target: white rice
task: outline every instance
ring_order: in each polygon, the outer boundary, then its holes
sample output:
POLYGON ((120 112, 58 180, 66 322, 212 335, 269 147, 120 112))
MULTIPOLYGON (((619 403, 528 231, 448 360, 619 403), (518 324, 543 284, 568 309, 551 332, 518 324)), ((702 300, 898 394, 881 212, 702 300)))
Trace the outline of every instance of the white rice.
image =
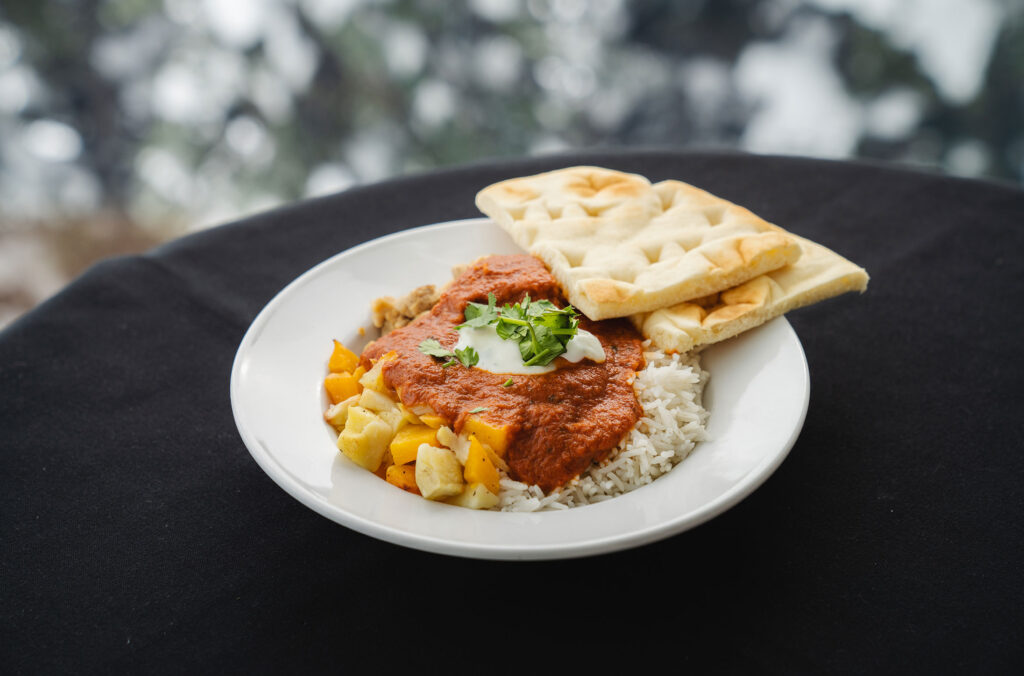
POLYGON ((634 427, 604 461, 593 466, 577 478, 546 495, 539 488, 502 476, 498 508, 502 511, 532 511, 563 509, 594 503, 618 496, 652 482, 669 471, 687 457, 698 443, 706 438, 707 413, 702 404, 702 393, 709 374, 701 368, 699 357, 696 353, 669 355, 644 343, 646 367, 637 374, 633 385, 644 413, 634 427))

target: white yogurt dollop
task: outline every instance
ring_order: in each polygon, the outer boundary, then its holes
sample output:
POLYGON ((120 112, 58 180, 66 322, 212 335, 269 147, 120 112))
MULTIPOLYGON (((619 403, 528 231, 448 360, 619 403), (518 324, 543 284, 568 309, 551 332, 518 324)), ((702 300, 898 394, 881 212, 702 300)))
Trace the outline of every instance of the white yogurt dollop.
MULTIPOLYGON (((544 366, 527 366, 523 364, 517 341, 501 339, 492 326, 479 328, 463 327, 458 330, 459 340, 455 347, 460 350, 470 346, 474 348, 480 357, 478 363, 474 366, 493 373, 523 375, 532 375, 553 371, 557 368, 553 362, 544 366)), ((571 362, 576 363, 587 357, 598 364, 604 362, 606 357, 604 350, 598 338, 590 332, 579 329, 566 345, 566 352, 560 356, 571 362)))

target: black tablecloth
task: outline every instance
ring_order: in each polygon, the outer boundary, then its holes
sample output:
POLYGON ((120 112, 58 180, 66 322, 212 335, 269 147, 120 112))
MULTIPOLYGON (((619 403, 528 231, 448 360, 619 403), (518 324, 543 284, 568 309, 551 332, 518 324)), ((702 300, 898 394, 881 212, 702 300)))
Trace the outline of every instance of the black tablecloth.
POLYGON ((129 673, 485 670, 493 673, 609 666, 622 659, 649 666, 663 653, 673 670, 749 673, 1001 673, 1024 668, 1022 444, 1024 193, 1019 188, 866 164, 711 153, 619 152, 482 163, 408 177, 300 203, 181 239, 149 253, 104 261, 0 335, 0 672, 129 673), (251 459, 234 426, 227 387, 233 356, 249 323, 278 290, 312 265, 359 242, 414 226, 476 215, 474 192, 497 180, 579 162, 691 182, 840 252, 870 271, 870 290, 825 301, 789 315, 809 360, 812 394, 804 428, 788 459, 761 488, 730 511, 691 531, 637 549, 573 560, 516 563, 464 559, 407 549, 353 532, 305 508, 274 484, 251 459))

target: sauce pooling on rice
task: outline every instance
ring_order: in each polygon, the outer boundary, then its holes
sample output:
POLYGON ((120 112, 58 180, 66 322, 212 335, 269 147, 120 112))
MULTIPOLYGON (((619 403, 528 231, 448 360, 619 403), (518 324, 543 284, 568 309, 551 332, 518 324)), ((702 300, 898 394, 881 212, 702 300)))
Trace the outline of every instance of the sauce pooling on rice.
POLYGON ((534 300, 546 299, 563 308, 566 304, 557 282, 540 261, 528 255, 490 256, 474 263, 447 288, 431 311, 368 345, 360 359, 365 366, 392 350, 399 356, 383 365, 383 378, 407 407, 428 406, 460 432, 470 416, 477 416, 496 426, 504 427, 509 436, 506 460, 513 478, 549 491, 567 482, 607 455, 639 419, 641 412, 632 384, 636 372, 645 366, 640 334, 625 318, 593 322, 582 316, 579 327, 597 336, 607 357, 601 364, 587 359, 572 364, 559 356, 556 371, 533 375, 506 375, 460 365, 446 368, 417 348, 422 341, 432 338, 451 350, 459 339, 454 327, 461 323, 467 303, 485 302, 492 292, 500 305, 519 302, 527 295, 534 300))

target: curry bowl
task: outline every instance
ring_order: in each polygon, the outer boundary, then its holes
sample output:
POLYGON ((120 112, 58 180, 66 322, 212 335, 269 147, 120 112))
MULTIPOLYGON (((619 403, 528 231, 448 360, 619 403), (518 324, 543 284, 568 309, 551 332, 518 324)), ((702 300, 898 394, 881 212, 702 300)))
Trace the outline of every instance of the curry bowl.
POLYGON ((258 314, 239 345, 231 372, 230 391, 233 414, 241 438, 256 462, 278 486, 318 514, 353 530, 398 545, 443 554, 475 558, 514 560, 568 558, 612 552, 677 535, 729 509, 761 485, 785 458, 797 438, 806 415, 810 388, 806 359, 797 335, 783 316, 701 352, 702 366, 710 375, 703 401, 709 413, 708 438, 672 471, 648 485, 607 501, 566 509, 535 512, 504 512, 467 509, 428 500, 401 490, 348 461, 336 448, 336 433, 323 421, 324 397, 322 382, 334 338, 358 351, 377 335, 370 316, 370 301, 382 295, 399 296, 422 284, 441 284, 451 277, 451 268, 488 254, 522 253, 521 249, 489 219, 471 219, 419 227, 376 239, 330 257, 289 283, 258 314))

